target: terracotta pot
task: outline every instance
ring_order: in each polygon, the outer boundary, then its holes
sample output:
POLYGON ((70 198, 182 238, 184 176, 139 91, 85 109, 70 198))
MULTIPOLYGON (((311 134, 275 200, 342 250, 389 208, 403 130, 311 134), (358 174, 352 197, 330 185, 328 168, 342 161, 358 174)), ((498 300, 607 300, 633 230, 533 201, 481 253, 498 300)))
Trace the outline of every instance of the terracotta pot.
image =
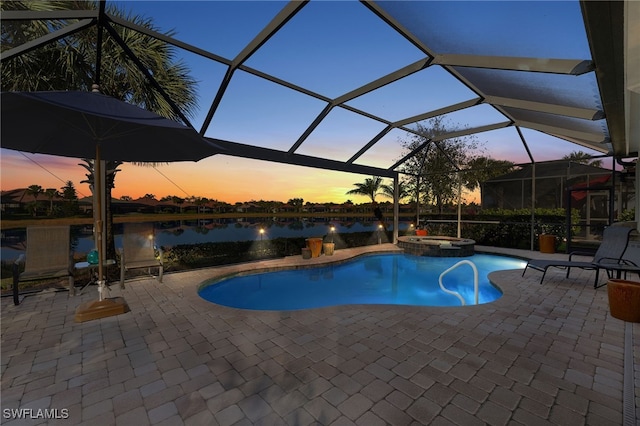
POLYGON ((307 246, 311 251, 311 257, 319 257, 321 253, 323 240, 322 238, 309 238, 307 239, 306 240, 307 246))
POLYGON ((555 253, 555 245, 556 239, 554 235, 543 234, 539 236, 539 249, 541 253, 555 253))
POLYGON ((334 255, 335 243, 324 243, 323 246, 323 253, 328 256, 334 255))
POLYGON ((427 230, 419 229, 417 230, 416 231, 416 236, 427 236, 428 234, 427 230))
POLYGON ((640 322, 640 282, 630 281, 619 279, 610 279, 607 283, 607 288, 610 311, 611 315, 615 318, 630 322, 640 322))

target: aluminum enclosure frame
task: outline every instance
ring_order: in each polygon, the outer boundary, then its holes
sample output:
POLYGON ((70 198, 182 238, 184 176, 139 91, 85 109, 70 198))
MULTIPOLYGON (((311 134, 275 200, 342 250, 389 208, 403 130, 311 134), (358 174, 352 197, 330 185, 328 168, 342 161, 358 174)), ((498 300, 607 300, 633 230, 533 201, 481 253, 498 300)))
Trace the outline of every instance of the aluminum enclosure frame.
MULTIPOLYGON (((483 104, 489 105, 505 117, 505 121, 442 134, 429 143, 514 126, 531 161, 535 163, 521 128, 533 129, 619 159, 637 157, 640 144, 640 130, 633 113, 638 111, 637 76, 629 88, 625 86, 629 72, 638 72, 632 65, 638 63, 638 45, 632 34, 637 34, 640 7, 632 1, 611 2, 581 0, 580 5, 592 58, 576 59, 532 58, 451 54, 432 50, 426 41, 407 29, 403 21, 390 13, 385 2, 360 1, 365 7, 425 54, 424 58, 334 98, 329 97, 247 66, 246 61, 308 4, 308 0, 289 2, 234 58, 227 58, 169 36, 145 28, 106 13, 102 1, 99 10, 42 12, 20 11, 3 11, 2 20, 65 19, 78 20, 65 28, 1 53, 0 63, 96 25, 117 38, 114 26, 120 25, 160 39, 176 47, 224 65, 228 67, 199 132, 205 135, 236 71, 240 70, 323 102, 325 107, 286 151, 216 139, 211 140, 227 148, 227 155, 301 166, 398 179, 398 170, 417 150, 386 168, 362 165, 355 162, 391 131, 397 129, 413 134, 418 134, 409 125, 437 116, 483 104), (476 94, 476 98, 398 120, 392 121, 348 105, 349 101, 430 67, 441 67, 476 94), (463 71, 468 68, 536 72, 565 75, 595 74, 599 87, 602 109, 572 107, 484 93, 463 71), (298 152, 310 135, 335 108, 341 108, 381 123, 385 127, 346 161, 303 155, 298 152), (514 109, 591 121, 605 120, 608 136, 518 118, 510 113, 514 109)), ((126 52, 152 82, 153 77, 130 51, 126 52)), ((190 125, 184 115, 180 114, 185 124, 190 125)), ((155 82, 156 89, 162 91, 160 85, 155 82)))

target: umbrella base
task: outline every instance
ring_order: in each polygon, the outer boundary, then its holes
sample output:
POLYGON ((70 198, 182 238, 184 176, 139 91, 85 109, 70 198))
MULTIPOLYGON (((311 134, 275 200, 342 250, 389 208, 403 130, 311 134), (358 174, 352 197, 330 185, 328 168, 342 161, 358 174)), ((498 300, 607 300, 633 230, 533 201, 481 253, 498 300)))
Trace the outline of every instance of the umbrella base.
POLYGON ((114 297, 116 298, 111 298, 100 301, 96 300, 86 302, 78 306, 74 318, 76 322, 83 322, 106 317, 113 316, 131 311, 128 306, 123 297, 114 297))

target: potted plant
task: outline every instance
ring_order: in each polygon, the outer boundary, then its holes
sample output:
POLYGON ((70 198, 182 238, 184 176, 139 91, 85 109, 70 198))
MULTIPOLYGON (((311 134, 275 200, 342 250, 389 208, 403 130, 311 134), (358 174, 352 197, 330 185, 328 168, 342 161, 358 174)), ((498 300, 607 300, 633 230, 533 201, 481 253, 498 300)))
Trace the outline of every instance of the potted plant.
POLYGON ((607 283, 607 289, 610 311, 611 315, 615 318, 630 322, 640 322, 640 282, 617 279, 609 279, 607 283))

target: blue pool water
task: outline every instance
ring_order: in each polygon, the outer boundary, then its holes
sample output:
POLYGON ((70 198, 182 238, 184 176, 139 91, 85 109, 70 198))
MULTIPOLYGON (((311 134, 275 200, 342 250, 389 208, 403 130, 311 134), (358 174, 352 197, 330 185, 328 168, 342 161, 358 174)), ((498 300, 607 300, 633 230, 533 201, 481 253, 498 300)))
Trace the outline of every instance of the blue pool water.
MULTIPOLYGON (((441 273, 461 260, 466 259, 475 263, 479 273, 479 303, 487 303, 496 300, 502 295, 501 291, 490 283, 487 277, 491 271, 524 268, 526 262, 509 257, 481 254, 463 258, 420 257, 402 254, 379 254, 359 257, 346 263, 311 268, 236 276, 203 284, 198 294, 207 301, 230 307, 255 310, 294 310, 352 304, 379 304, 433 306, 460 306, 461 302, 456 296, 444 293, 439 286, 438 280, 441 273)), ((457 291, 462 295, 468 305, 474 304, 473 269, 468 265, 462 265, 443 277, 443 284, 447 289, 457 291)))

